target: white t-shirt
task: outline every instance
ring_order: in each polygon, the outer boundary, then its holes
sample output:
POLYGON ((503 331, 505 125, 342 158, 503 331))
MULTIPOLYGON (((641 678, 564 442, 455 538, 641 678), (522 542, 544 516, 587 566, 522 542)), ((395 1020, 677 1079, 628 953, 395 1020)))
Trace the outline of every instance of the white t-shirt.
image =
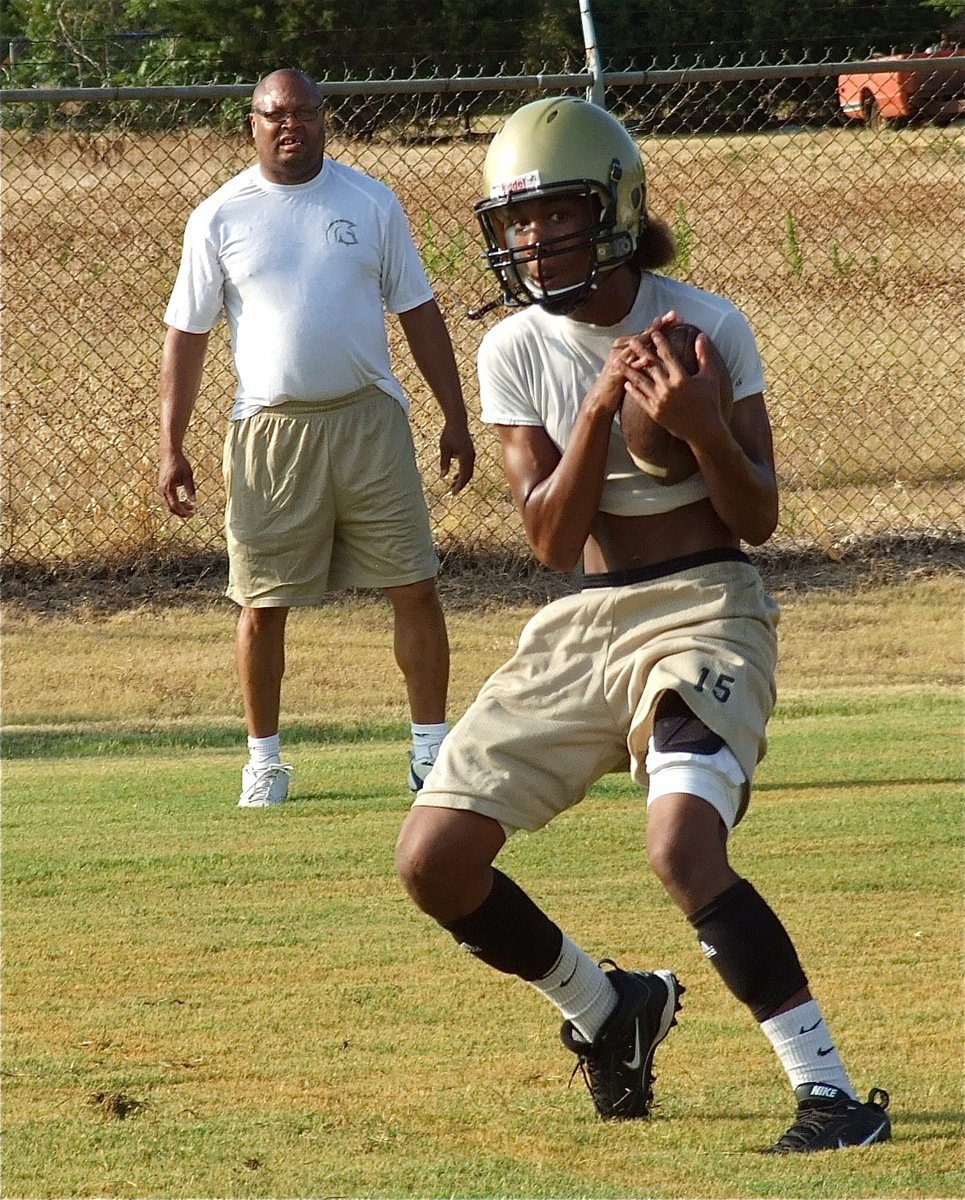
POLYGON ((406 312, 434 298, 400 202, 387 185, 327 158, 319 175, 305 184, 281 185, 267 181, 256 164, 236 176, 200 204, 187 221, 180 267, 164 320, 170 326, 189 333, 207 333, 226 312, 238 385, 231 419, 240 419, 260 409, 292 400, 321 401, 347 396, 366 386, 377 385, 407 407, 407 399, 391 368, 384 312, 406 312))
MULTIPOLYGON (((493 424, 542 426, 562 453, 571 434, 581 404, 601 371, 614 339, 643 331, 656 318, 673 308, 681 321, 697 326, 711 338, 727 365, 733 387, 735 402, 764 390, 763 369, 753 334, 741 311, 728 300, 666 276, 644 272, 633 308, 624 320, 615 325, 602 327, 551 314, 535 303, 510 316, 487 332, 479 348, 478 365, 483 421, 493 424)), ((601 510, 618 515, 647 515, 670 511, 708 496, 707 486, 699 473, 674 486, 665 486, 638 469, 631 461, 616 419, 611 431, 601 510)))

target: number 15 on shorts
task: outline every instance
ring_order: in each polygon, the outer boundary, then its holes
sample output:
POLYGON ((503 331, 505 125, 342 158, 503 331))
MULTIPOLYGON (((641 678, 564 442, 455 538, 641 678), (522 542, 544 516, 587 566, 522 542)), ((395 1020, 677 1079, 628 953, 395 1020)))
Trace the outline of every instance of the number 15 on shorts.
POLYGON ((700 672, 698 679, 694 687, 697 692, 708 692, 721 703, 726 703, 730 698, 736 678, 726 674, 715 672, 712 668, 704 667, 700 672))

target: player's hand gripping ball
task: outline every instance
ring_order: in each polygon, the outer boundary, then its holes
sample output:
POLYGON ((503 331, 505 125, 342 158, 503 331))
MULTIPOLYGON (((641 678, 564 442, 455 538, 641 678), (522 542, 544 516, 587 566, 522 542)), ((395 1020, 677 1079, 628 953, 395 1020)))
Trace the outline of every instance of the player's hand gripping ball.
MULTIPOLYGON (((682 482, 698 470, 697 462, 689 446, 651 418, 640 404, 627 395, 621 407, 620 426, 631 457, 638 468, 662 484, 669 486, 682 482)), ((695 343, 700 330, 690 324, 675 324, 661 330, 687 374, 696 374, 698 370, 695 343)), ((733 407, 733 391, 729 374, 720 354, 708 337, 712 357, 721 381, 721 410, 724 421, 729 422, 733 407)))

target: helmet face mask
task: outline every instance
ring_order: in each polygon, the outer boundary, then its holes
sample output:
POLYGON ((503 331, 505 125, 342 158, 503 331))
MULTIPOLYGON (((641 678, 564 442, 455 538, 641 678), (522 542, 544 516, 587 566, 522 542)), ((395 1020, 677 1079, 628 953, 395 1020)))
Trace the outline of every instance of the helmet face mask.
POLYGON ((641 154, 623 126, 601 108, 574 97, 558 97, 529 103, 510 117, 491 144, 484 169, 484 185, 489 196, 477 203, 474 210, 486 241, 486 261, 500 282, 504 303, 514 305, 538 304, 554 313, 569 313, 598 287, 603 274, 633 257, 639 232, 646 219, 644 174, 641 154), (583 202, 587 211, 587 226, 560 236, 516 243, 513 232, 517 214, 533 202, 554 200, 583 202), (568 256, 571 276, 577 250, 585 250, 585 264, 578 279, 543 283, 543 264, 550 264, 547 274, 563 273, 562 256, 568 256))
POLYGON ((487 243, 486 261, 499 280, 505 296, 513 303, 522 305, 536 303, 555 313, 568 313, 596 288, 601 273, 632 254, 633 245, 627 237, 614 231, 606 197, 592 180, 570 180, 553 186, 514 193, 511 200, 482 201, 475 210, 487 243), (536 242, 516 238, 517 214, 528 212, 533 200, 551 205, 554 200, 584 209, 586 218, 579 229, 548 237, 542 234, 536 242), (581 277, 557 286, 542 282, 546 267, 550 274, 568 271, 582 257, 581 277))

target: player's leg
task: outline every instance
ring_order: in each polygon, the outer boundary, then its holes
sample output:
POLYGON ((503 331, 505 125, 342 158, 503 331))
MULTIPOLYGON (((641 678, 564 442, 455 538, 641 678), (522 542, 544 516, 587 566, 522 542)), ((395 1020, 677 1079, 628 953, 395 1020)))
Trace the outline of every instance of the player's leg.
POLYGON ((613 965, 607 971, 567 937, 560 928, 513 880, 491 865, 507 837, 499 821, 475 812, 432 807, 414 807, 402 828, 396 851, 397 870, 412 899, 474 957, 501 972, 519 977, 551 1001, 564 1017, 562 1039, 583 1065, 598 1114, 610 1120, 648 1116, 652 1099, 652 1064, 654 1052, 675 1022, 681 989, 670 972, 629 972, 613 965))
POLYGON ((594 781, 625 763, 627 750, 600 680, 610 628, 609 598, 598 593, 591 597, 569 596, 546 606, 526 625, 513 658, 493 674, 446 741, 401 833, 397 869, 414 900, 458 941, 488 966, 523 979, 548 999, 564 1017, 562 1039, 584 1067, 597 1111, 607 1119, 646 1116, 651 1105, 653 1052, 674 1024, 681 988, 671 973, 606 969, 575 944, 529 895, 492 864, 508 835, 519 828, 534 831, 583 798, 594 781))
MULTIPOLYGON (((414 807, 407 817, 397 842, 396 865, 399 876, 415 904, 448 931, 464 949, 493 968, 531 983, 546 980, 558 965, 563 949, 563 932, 521 888, 491 864, 507 839, 503 827, 493 818, 475 812, 434 807, 414 807)), ((584 1028, 600 1027, 615 1005, 616 996, 603 971, 578 950, 565 974, 569 993, 550 997, 566 1007, 571 996, 586 1012, 574 1010, 564 1015, 585 1021, 584 1028)))
POLYGON ((650 863, 668 892, 694 926, 703 951, 731 992, 749 1008, 776 1050, 799 1102, 798 1121, 773 1149, 777 1151, 823 1149, 887 1139, 890 1126, 882 1105, 859 1103, 784 925, 751 883, 735 874, 727 858, 728 834, 742 807, 747 783, 739 766, 721 739, 699 721, 675 693, 665 693, 655 715, 653 740, 646 764, 650 777, 647 847, 650 863))
MULTIPOLYGON (((560 958, 563 940, 562 931, 515 882, 491 865, 508 836, 499 821, 477 812, 428 806, 412 808, 403 825, 396 847, 396 868, 402 883, 417 906, 449 932, 465 950, 495 969, 533 983, 547 977, 560 958)), ((586 956, 591 976, 599 976, 596 981, 603 1012, 600 1025, 614 1005, 606 1003, 608 984, 603 972, 586 956)))
POLYGON ((412 725, 413 744, 410 772, 410 789, 417 792, 436 758, 441 744, 448 731, 446 711, 450 665, 450 655, 447 628, 434 577, 411 584, 383 589, 394 610, 394 655, 405 681, 412 725))

